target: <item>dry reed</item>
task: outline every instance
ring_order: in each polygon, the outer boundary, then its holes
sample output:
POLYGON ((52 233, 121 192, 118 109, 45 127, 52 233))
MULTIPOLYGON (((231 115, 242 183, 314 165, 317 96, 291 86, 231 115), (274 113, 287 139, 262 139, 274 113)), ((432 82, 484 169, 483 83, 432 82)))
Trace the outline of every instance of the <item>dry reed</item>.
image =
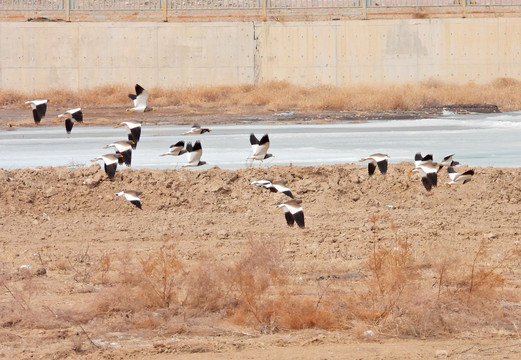
MULTIPOLYGON (((455 104, 496 104, 502 111, 521 110, 521 82, 510 78, 501 78, 486 84, 478 84, 470 82, 466 84, 457 84, 429 81, 414 84, 392 85, 388 84, 374 85, 356 85, 341 87, 319 85, 310 87, 294 85, 284 81, 269 81, 259 85, 179 87, 170 89, 162 88, 149 88, 151 105, 162 107, 181 107, 197 112, 218 111, 222 113, 258 112, 291 110, 298 111, 410 111, 455 104)), ((86 90, 70 91, 57 89, 49 92, 38 92, 28 93, 0 90, 0 107, 22 108, 24 101, 31 98, 51 98, 52 102, 58 106, 123 106, 130 102, 127 94, 132 93, 133 89, 123 85, 109 85, 86 90)))

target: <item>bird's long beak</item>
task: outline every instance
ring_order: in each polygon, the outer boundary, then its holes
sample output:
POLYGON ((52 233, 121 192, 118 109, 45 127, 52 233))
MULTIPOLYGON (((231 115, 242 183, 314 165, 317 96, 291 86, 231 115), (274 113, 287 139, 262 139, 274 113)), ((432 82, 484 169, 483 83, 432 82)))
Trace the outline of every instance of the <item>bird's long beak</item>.
POLYGON ((117 124, 119 125, 114 126, 114 128, 118 128, 124 125, 120 124, 117 124))
POLYGON ((60 117, 56 118, 54 121, 53 119, 53 123, 55 123, 59 121, 60 119, 60 117))
POLYGON ((133 110, 127 110, 126 113, 127 114, 133 113, 135 111, 133 110))

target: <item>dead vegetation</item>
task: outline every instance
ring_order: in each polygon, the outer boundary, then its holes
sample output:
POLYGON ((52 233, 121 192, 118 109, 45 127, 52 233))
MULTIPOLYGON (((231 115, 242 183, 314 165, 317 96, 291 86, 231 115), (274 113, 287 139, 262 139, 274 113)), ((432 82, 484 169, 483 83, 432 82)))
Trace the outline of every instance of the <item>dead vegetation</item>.
POLYGON ((368 336, 359 329, 370 329, 371 336, 428 337, 452 334, 464 331, 471 327, 485 327, 491 324, 499 328, 519 325, 511 321, 519 315, 506 305, 520 301, 520 293, 509 290, 504 272, 521 259, 521 252, 515 245, 500 258, 492 258, 494 243, 482 241, 477 249, 466 257, 456 258, 446 249, 435 257, 420 257, 415 254, 414 244, 410 244, 388 217, 374 214, 369 220, 371 225, 367 240, 368 255, 361 276, 347 277, 311 278, 304 282, 298 280, 273 242, 249 240, 236 261, 222 262, 208 255, 202 260, 195 262, 181 261, 177 255, 175 243, 168 243, 140 258, 130 257, 126 254, 90 254, 87 246, 63 271, 71 274, 69 287, 79 283, 93 286, 85 292, 96 295, 88 306, 62 308, 57 304, 41 300, 36 304, 31 300, 41 288, 38 277, 30 270, 2 274, 0 284, 10 299, 0 307, 3 328, 52 329, 70 328, 77 329, 71 339, 73 352, 84 352, 87 344, 94 350, 100 347, 90 337, 84 327, 97 328, 95 332, 138 329, 158 331, 163 334, 188 330, 184 327, 190 318, 221 319, 261 333, 270 333, 315 328, 327 330, 347 330, 359 336, 368 336), (109 329, 104 329, 102 324, 110 318, 112 322, 109 329), (88 267, 90 271, 80 270, 80 265, 88 267))
MULTIPOLYGON (((177 107, 201 113, 218 110, 223 113, 259 112, 292 110, 301 111, 411 111, 432 107, 456 104, 496 104, 502 111, 521 110, 521 82, 510 78, 501 78, 487 84, 466 83, 460 85, 435 81, 428 81, 416 84, 363 86, 357 85, 342 87, 320 85, 311 87, 297 86, 284 81, 269 81, 259 85, 219 86, 210 87, 204 86, 168 89, 162 88, 149 88, 151 106, 160 107, 177 107)), ((133 88, 122 85, 110 85, 87 90, 73 91, 56 89, 51 92, 25 93, 0 90, 0 107, 21 108, 28 98, 50 98, 55 105, 65 107, 75 103, 82 106, 103 107, 125 106, 130 101, 126 95, 133 92, 133 88)))

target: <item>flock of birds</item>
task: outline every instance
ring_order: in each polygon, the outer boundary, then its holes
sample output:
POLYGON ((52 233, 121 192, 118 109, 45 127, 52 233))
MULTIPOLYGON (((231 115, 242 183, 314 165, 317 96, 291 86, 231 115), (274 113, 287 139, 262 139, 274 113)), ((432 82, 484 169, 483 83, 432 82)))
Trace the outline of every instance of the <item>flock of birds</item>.
MULTIPOLYGON (((438 185, 438 175, 443 167, 447 167, 447 171, 450 181, 443 184, 447 186, 455 184, 464 184, 470 181, 475 173, 473 169, 460 173, 453 168, 460 163, 453 160, 454 153, 444 157, 439 163, 434 162, 432 153, 424 156, 417 152, 414 159, 414 168, 408 174, 419 173, 422 183, 428 192, 438 185)), ((98 156, 91 162, 102 161, 106 175, 111 179, 114 178, 118 165, 131 166, 132 152, 136 148, 141 136, 141 123, 131 121, 124 121, 115 126, 116 128, 126 126, 128 131, 127 140, 115 141, 104 148, 114 148, 115 152, 98 156)), ((292 227, 296 223, 300 228, 304 228, 305 224, 302 201, 295 199, 285 180, 257 180, 249 184, 288 196, 288 200, 276 205, 276 210, 283 209, 287 224, 292 227)), ((188 154, 188 162, 182 167, 197 167, 207 164, 201 160, 202 154, 202 146, 199 139, 195 143, 180 141, 170 146, 169 151, 159 156, 180 156, 184 154, 188 154)), ((249 135, 253 154, 247 158, 253 161, 262 161, 274 156, 268 153, 270 142, 268 134, 263 135, 259 140, 253 133, 249 135)), ((136 83, 135 88, 136 94, 127 95, 133 102, 133 107, 127 109, 127 113, 136 112, 146 112, 156 110, 147 106, 148 92, 136 83)), ((368 176, 374 176, 377 167, 382 175, 387 173, 389 155, 378 153, 361 159, 360 162, 368 161, 368 176)), ((81 108, 74 108, 59 115, 55 121, 64 120, 66 132, 70 135, 75 121, 82 124, 84 115, 81 108)), ((38 124, 46 114, 48 99, 26 101, 31 106, 35 123, 38 124)), ((122 191, 114 194, 118 197, 122 196, 131 203, 142 210, 140 196, 142 191, 122 191)), ((203 128, 197 124, 193 124, 191 129, 181 135, 200 135, 212 131, 207 128, 203 128)))

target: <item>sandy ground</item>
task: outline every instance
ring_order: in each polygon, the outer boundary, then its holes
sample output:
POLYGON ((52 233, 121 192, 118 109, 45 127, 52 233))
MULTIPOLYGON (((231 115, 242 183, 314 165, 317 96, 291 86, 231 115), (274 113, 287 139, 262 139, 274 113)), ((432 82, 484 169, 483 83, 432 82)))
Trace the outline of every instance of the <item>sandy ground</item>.
MULTIPOLYGON (((462 186, 439 187, 428 193, 423 187, 417 175, 408 175, 413 163, 391 165, 387 174, 368 177, 365 165, 345 165, 302 167, 278 166, 268 168, 258 167, 233 171, 209 168, 200 171, 178 170, 136 170, 120 168, 111 182, 98 165, 77 169, 63 167, 0 171, 0 344, 0 358, 13 359, 41 358, 124 359, 419 359, 443 358, 474 359, 518 359, 521 355, 521 336, 518 331, 521 308, 521 261, 514 254, 521 239, 519 223, 521 169, 477 168, 474 180, 462 186), (466 272, 484 242, 486 247, 473 264, 487 273, 497 273, 501 280, 500 292, 490 298, 494 308, 476 306, 468 320, 455 322, 450 329, 413 334, 392 329, 392 325, 351 319, 342 326, 327 330, 319 329, 291 330, 282 326, 268 330, 254 322, 239 322, 226 312, 199 312, 176 306, 171 309, 145 308, 138 311, 127 302, 138 301, 135 294, 120 291, 127 263, 138 264, 166 244, 175 244, 175 255, 189 274, 196 264, 213 263, 230 264, 244 256, 257 241, 274 247, 295 292, 314 294, 319 279, 325 279, 337 290, 345 288, 360 291, 371 278, 368 263, 376 241, 379 246, 392 248, 397 235, 409 244, 412 256, 421 264, 421 282, 433 288, 437 281, 431 272, 437 257, 448 256, 466 272), (306 223, 306 229, 287 226, 283 213, 274 211, 275 205, 287 200, 286 196, 247 185, 251 181, 266 178, 288 180, 295 196, 302 201, 306 223), (142 210, 113 194, 123 190, 142 190, 142 210), (106 299, 111 299, 117 309, 107 310, 106 299), (376 231, 371 219, 378 216, 376 231)), ((154 121, 193 122, 200 119, 184 114, 183 120, 156 116, 154 121)), ((449 179, 443 169, 440 173, 440 185, 449 179)), ((99 119, 96 124, 112 124, 114 119, 99 119)))
MULTIPOLYGON (((226 263, 238 258, 256 240, 274 243, 292 278, 306 286, 320 277, 367 272, 366 258, 371 252, 372 224, 369 219, 375 214, 386 219, 379 222, 379 241, 385 244, 392 240, 391 221, 407 240, 417 258, 428 258, 432 251, 450 252, 456 259, 475 253, 483 239, 491 242, 491 257, 501 257, 520 241, 519 212, 521 171, 515 169, 477 168, 475 179, 464 186, 439 187, 427 194, 417 177, 406 175, 413 163, 392 165, 387 175, 369 178, 365 166, 277 167, 226 171, 215 168, 199 171, 173 170, 119 170, 114 180, 110 182, 96 164, 84 169, 46 168, 0 171, 0 223, 2 292, 0 299, 2 318, 0 358, 145 358, 164 359, 176 356, 193 359, 212 358, 254 359, 269 358, 307 359, 376 358, 413 359, 451 356, 458 358, 519 358, 521 350, 521 340, 512 321, 519 319, 519 297, 508 300, 507 322, 464 327, 453 333, 421 338, 380 333, 367 339, 352 330, 282 330, 267 334, 256 326, 235 324, 223 316, 184 317, 177 320, 184 331, 111 327, 111 315, 105 314, 82 320, 69 314, 81 313, 111 286, 90 273, 89 267, 109 252, 113 257, 142 258, 167 243, 175 243, 177 256, 186 264, 211 258, 226 263), (274 212, 275 204, 285 200, 285 196, 248 185, 250 181, 263 178, 283 178, 290 181, 292 191, 302 200, 306 222, 306 229, 287 227, 282 213, 274 212), (142 190, 142 211, 113 194, 124 189, 142 190), (77 337, 84 339, 81 350, 74 346, 77 337)), ((506 280, 504 287, 517 294, 519 290, 520 262, 516 259, 507 261, 501 271, 506 280)), ((374 328, 367 324, 361 330, 374 328)))

